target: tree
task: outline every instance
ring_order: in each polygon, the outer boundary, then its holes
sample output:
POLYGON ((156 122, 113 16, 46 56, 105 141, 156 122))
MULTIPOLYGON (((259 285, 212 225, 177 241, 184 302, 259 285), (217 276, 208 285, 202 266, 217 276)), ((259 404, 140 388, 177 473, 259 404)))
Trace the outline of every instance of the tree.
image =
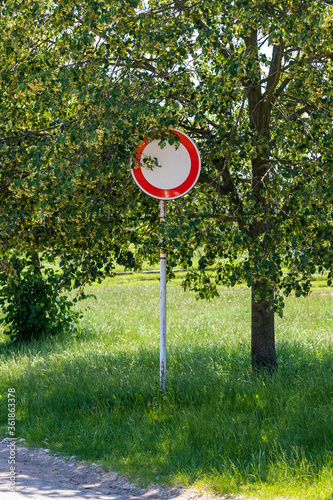
POLYGON ((2 68, 2 105, 5 115, 1 132, 4 200, 8 207, 6 227, 15 235, 39 232, 40 244, 44 244, 49 220, 57 221, 59 232, 52 241, 52 247, 88 251, 83 241, 93 226, 90 242, 98 246, 99 258, 107 247, 111 253, 126 248, 129 240, 142 248, 141 255, 154 257, 161 238, 167 239, 170 260, 190 267, 196 249, 203 248, 198 270, 188 273, 184 285, 205 297, 216 294, 216 283, 233 285, 244 280, 252 288, 252 364, 254 368, 276 366, 274 331, 274 312, 283 313, 283 294, 307 295, 311 273, 328 271, 328 282, 332 280, 332 121, 333 111, 332 72, 333 12, 331 4, 314 0, 290 0, 282 5, 275 0, 219 1, 119 1, 111 2, 85 0, 78 6, 72 1, 51 4, 31 2, 17 8, 16 2, 7 2, 2 13, 3 45, 12 40, 8 61, 2 68), (155 204, 128 183, 128 163, 143 135, 159 133, 162 141, 169 139, 172 127, 182 128, 196 138, 203 160, 202 174, 196 189, 183 199, 170 204, 168 224, 162 229, 152 208, 155 204), (106 239, 99 240, 109 218, 113 223, 106 239), (217 270, 214 277, 204 270, 213 263, 217 270), (33 36, 21 35, 29 22, 33 36), (72 202, 81 214, 73 217, 72 202), (36 192, 31 210, 31 192, 36 192))
MULTIPOLYGON (((126 188, 129 178, 120 167, 128 159, 122 149, 130 132, 112 123, 118 113, 113 109, 112 96, 119 98, 119 86, 110 82, 106 64, 94 72, 94 56, 98 57, 100 50, 95 43, 95 36, 89 25, 75 26, 76 18, 71 5, 29 2, 6 2, 2 4, 0 25, 3 33, 0 52, 2 56, 1 79, 1 133, 0 146, 1 250, 5 253, 14 248, 19 252, 43 251, 50 260, 61 257, 60 265, 65 271, 64 282, 68 285, 74 278, 78 285, 111 271, 115 262, 134 266, 133 255, 128 249, 130 234, 126 230, 130 225, 123 206, 130 207, 131 197, 126 188), (105 97, 105 92, 110 92, 105 111, 101 110, 98 102, 105 97), (101 112, 104 126, 111 131, 99 129, 101 112), (116 191, 120 182, 123 188, 116 191)), ((94 7, 88 4, 83 6, 84 15, 94 15, 94 7)))

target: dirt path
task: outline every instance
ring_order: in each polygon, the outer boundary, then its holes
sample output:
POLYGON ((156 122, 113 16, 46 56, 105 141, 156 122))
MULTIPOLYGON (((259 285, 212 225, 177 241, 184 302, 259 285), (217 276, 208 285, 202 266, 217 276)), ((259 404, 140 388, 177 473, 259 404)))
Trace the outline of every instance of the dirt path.
MULTIPOLYGON (((144 490, 130 483, 126 479, 111 471, 103 471, 95 464, 88 465, 76 461, 74 457, 64 460, 57 454, 50 456, 49 451, 45 449, 28 449, 17 442, 15 448, 7 438, 0 442, 0 494, 1 500, 46 500, 50 499, 65 500, 75 499, 82 500, 167 500, 173 498, 177 500, 213 500, 208 494, 199 494, 190 490, 178 489, 168 490, 153 486, 144 490), (15 467, 15 475, 10 483, 10 468, 9 459, 14 460, 12 467, 15 467), (16 486, 11 491, 11 484, 16 486)), ((240 500, 239 497, 220 497, 215 500, 240 500)))

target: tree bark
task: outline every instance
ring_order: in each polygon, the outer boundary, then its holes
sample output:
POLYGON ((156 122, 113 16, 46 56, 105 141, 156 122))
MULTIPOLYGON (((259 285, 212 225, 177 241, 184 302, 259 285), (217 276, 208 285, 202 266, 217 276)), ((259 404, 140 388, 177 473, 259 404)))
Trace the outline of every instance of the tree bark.
POLYGON ((34 274, 42 275, 41 271, 39 255, 37 252, 35 252, 31 254, 31 259, 34 269, 34 274))
POLYGON ((252 317, 251 324, 252 328, 251 345, 252 368, 257 371, 265 369, 264 370, 272 372, 277 366, 277 362, 275 346, 274 311, 271 307, 274 299, 274 288, 271 292, 271 298, 267 301, 256 301, 255 296, 255 291, 262 285, 259 281, 252 285, 252 317))

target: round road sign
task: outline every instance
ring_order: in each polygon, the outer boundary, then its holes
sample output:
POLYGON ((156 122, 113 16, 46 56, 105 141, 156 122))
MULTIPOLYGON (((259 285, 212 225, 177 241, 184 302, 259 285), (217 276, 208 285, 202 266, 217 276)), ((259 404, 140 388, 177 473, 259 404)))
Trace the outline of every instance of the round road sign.
POLYGON ((132 176, 140 189, 151 197, 162 200, 170 200, 178 198, 189 192, 196 183, 200 174, 201 162, 199 152, 193 140, 188 137, 185 133, 178 130, 171 131, 180 138, 180 143, 177 149, 168 143, 163 149, 159 146, 159 140, 154 140, 148 143, 147 139, 139 145, 136 153, 137 163, 140 166, 141 160, 144 156, 157 159, 160 166, 150 169, 144 166, 131 169, 132 176))

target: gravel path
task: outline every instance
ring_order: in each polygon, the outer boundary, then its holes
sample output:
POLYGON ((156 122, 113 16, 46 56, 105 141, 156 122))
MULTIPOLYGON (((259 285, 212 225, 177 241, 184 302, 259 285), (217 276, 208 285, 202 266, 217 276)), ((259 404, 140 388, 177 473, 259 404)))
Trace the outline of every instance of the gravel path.
MULTIPOLYGON (((184 489, 165 489, 155 486, 146 489, 142 489, 135 485, 130 483, 124 478, 111 471, 102 471, 97 464, 88 464, 77 462, 74 457, 65 460, 57 454, 51 456, 47 449, 26 449, 18 439, 15 447, 8 438, 0 441, 0 494, 1 500, 46 500, 50 499, 65 500, 75 499, 82 500, 165 500, 173 498, 177 500, 212 500, 211 496, 184 489), (12 484, 10 480, 10 466, 15 467, 15 475, 12 484), (14 460, 13 465, 8 463, 9 459, 14 460), (11 484, 15 485, 12 491, 11 484)), ((239 497, 219 497, 214 500, 240 500, 239 497)))

